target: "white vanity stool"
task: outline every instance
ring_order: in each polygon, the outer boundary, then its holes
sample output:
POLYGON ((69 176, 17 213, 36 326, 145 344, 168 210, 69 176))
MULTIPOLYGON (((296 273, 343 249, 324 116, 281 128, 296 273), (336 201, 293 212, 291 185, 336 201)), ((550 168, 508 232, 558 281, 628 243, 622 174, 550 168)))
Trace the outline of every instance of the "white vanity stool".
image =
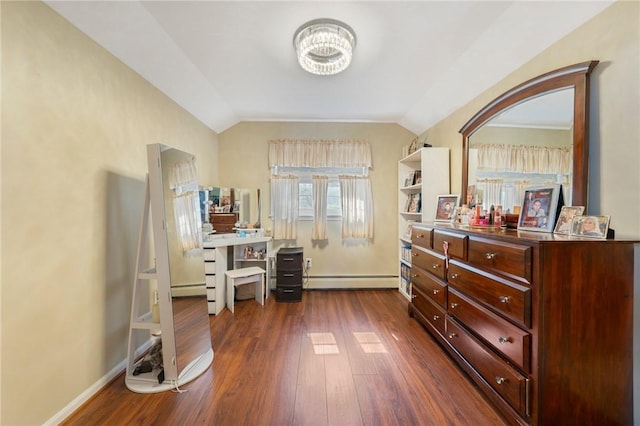
POLYGON ((234 312, 235 287, 239 285, 246 284, 255 283, 255 300, 263 306, 265 293, 264 284, 266 271, 264 269, 257 267, 248 267, 244 268, 229 270, 225 272, 226 278, 226 305, 233 314, 234 312))

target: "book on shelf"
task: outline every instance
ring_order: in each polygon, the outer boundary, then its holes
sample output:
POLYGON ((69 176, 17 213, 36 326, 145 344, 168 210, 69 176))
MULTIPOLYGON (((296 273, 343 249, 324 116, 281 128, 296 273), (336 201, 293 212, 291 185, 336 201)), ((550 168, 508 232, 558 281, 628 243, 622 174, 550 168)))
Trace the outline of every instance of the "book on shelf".
POLYGON ((421 183, 422 181, 421 174, 421 170, 416 170, 414 174, 413 186, 421 183))
POLYGON ((408 222, 404 233, 403 236, 405 239, 410 240, 412 235, 412 232, 413 222, 408 222))

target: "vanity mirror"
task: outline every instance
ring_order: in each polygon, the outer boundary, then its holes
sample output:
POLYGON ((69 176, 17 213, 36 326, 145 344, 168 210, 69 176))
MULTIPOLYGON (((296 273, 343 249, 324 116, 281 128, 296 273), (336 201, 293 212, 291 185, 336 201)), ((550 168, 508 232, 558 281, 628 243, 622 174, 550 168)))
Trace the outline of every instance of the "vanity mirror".
POLYGON ((588 182, 589 75, 599 61, 590 61, 562 68, 542 75, 525 82, 499 96, 474 115, 460 130, 463 138, 462 174, 461 191, 463 204, 502 205, 505 212, 517 214, 526 187, 554 183, 562 185, 565 205, 587 206, 588 182))

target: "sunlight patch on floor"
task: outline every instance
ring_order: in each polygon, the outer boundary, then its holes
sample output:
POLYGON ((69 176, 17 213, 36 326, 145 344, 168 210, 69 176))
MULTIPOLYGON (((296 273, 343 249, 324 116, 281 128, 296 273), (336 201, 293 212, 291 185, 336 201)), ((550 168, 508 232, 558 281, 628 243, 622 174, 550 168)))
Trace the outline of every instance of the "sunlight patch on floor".
POLYGON ((356 339, 365 353, 387 353, 387 351, 380 339, 378 335, 374 332, 353 332, 353 334, 356 339))
POLYGON ((340 353, 333 333, 326 332, 324 333, 309 333, 307 334, 311 340, 314 349, 314 353, 318 355, 333 354, 338 354, 340 353))

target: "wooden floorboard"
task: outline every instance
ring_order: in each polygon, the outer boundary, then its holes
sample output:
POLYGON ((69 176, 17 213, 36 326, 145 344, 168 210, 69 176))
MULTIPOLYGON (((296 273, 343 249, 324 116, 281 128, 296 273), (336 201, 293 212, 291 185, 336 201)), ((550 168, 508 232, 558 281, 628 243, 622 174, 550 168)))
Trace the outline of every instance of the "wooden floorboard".
POLYGON ((195 380, 182 386, 184 393, 135 394, 125 387, 123 375, 117 378, 66 420, 65 425, 325 425, 506 425, 475 386, 424 328, 407 315, 407 301, 396 290, 325 290, 304 292, 301 303, 279 303, 271 296, 262 307, 253 300, 237 302, 234 315, 225 309, 218 315, 209 317, 212 342, 215 353, 213 366, 195 380))

